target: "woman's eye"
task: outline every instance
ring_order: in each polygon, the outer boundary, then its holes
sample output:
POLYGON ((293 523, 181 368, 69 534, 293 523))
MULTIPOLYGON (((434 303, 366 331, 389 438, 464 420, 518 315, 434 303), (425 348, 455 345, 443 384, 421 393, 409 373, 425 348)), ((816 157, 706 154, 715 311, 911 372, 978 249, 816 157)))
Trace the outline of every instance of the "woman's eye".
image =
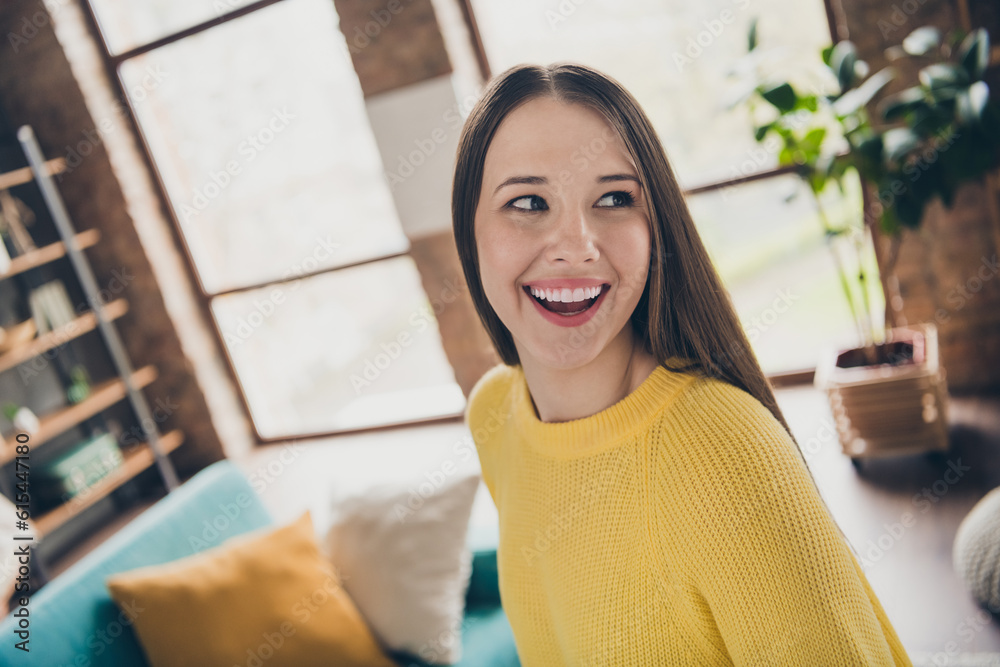
POLYGON ((597 206, 602 207, 621 208, 631 206, 634 202, 634 197, 629 191, 617 191, 605 195, 599 200, 597 206))
POLYGON ((546 210, 547 208, 543 199, 542 199, 536 195, 528 195, 511 201, 507 206, 522 211, 533 211, 546 210))

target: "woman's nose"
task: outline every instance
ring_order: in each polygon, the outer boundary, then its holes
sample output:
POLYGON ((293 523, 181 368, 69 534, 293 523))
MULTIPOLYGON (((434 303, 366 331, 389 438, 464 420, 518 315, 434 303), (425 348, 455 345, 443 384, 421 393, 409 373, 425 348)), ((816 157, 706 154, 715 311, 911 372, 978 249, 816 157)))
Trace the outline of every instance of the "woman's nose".
POLYGON ((573 263, 581 263, 587 261, 596 261, 599 255, 592 227, 592 221, 588 220, 586 212, 579 209, 567 209, 554 226, 547 250, 547 260, 552 261, 564 260, 573 263))

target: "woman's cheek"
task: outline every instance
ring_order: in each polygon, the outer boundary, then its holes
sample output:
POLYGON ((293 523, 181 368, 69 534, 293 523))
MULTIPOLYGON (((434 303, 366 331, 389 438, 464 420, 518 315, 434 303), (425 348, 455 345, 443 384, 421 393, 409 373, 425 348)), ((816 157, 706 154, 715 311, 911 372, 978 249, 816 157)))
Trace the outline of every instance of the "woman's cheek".
POLYGON ((513 289, 517 278, 520 274, 521 259, 517 244, 510 234, 485 234, 480 247, 480 268, 484 284, 488 280, 493 284, 496 290, 513 289))

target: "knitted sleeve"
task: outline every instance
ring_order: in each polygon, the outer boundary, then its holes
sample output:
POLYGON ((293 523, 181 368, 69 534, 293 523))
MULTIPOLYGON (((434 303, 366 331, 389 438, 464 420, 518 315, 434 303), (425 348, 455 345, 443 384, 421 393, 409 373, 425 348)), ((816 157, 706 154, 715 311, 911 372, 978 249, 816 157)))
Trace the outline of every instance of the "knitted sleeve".
POLYGON ((687 387, 658 427, 672 434, 651 456, 651 494, 662 567, 680 568, 689 592, 692 617, 716 632, 735 665, 911 665, 910 661, 849 548, 824 505, 791 438, 770 411, 749 394, 723 381, 703 377, 687 387))

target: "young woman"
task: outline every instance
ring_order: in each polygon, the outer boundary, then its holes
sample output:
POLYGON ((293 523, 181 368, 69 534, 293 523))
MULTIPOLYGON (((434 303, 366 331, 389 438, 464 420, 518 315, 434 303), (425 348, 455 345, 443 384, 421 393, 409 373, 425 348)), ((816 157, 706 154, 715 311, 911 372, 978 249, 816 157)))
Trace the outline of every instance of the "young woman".
POLYGON ((622 665, 911 665, 855 557, 818 492, 693 223, 656 132, 634 98, 615 80, 583 65, 515 66, 492 80, 465 123, 458 150, 453 189, 453 228, 471 298, 503 362, 487 372, 472 390, 466 416, 500 520, 498 563, 501 596, 522 662, 527 667, 622 665))

